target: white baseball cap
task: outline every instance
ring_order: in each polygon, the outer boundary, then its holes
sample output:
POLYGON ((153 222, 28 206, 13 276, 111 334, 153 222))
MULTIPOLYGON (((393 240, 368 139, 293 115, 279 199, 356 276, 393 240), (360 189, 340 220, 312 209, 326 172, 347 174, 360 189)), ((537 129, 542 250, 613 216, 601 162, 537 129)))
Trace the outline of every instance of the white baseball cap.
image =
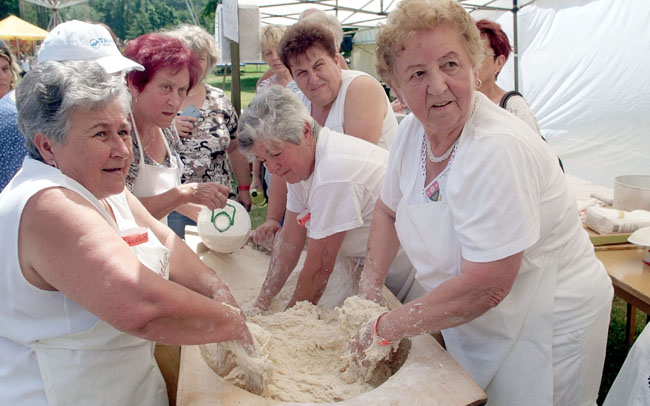
POLYGON ((144 67, 122 55, 109 32, 104 26, 97 24, 92 24, 76 20, 72 20, 57 25, 44 40, 38 53, 38 62, 56 61, 60 62, 82 60, 94 61, 100 64, 108 74, 134 69, 142 71, 144 67))

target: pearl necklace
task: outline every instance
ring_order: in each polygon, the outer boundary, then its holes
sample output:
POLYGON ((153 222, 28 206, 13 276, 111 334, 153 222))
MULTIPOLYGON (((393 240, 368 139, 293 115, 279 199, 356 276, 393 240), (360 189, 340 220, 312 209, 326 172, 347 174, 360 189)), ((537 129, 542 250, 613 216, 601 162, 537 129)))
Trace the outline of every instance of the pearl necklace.
POLYGON ((449 158, 449 157, 457 144, 458 138, 455 141, 443 155, 439 157, 436 157, 433 153, 430 143, 427 136, 425 134, 425 139, 427 151, 427 155, 429 160, 434 163, 439 163, 449 158))

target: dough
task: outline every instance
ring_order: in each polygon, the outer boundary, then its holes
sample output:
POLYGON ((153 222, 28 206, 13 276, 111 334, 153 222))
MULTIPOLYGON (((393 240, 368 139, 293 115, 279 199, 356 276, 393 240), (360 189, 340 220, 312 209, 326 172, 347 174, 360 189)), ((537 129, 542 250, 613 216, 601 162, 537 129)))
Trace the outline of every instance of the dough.
POLYGON ((232 341, 200 345, 201 354, 210 368, 230 382, 239 387, 257 395, 264 396, 273 372, 273 365, 269 359, 263 355, 263 349, 272 336, 261 327, 251 322, 246 322, 254 340, 255 354, 248 354, 238 342, 232 341))
POLYGON ((372 389, 385 381, 392 374, 388 365, 379 361, 388 357, 398 345, 379 347, 375 341, 366 353, 372 367, 362 368, 351 361, 352 357, 347 352, 348 341, 362 327, 387 310, 376 303, 354 296, 347 299, 342 307, 327 310, 303 300, 287 311, 266 315, 252 315, 248 317, 249 325, 263 356, 255 359, 233 352, 227 355, 222 354, 224 348, 233 349, 232 343, 202 345, 202 354, 209 366, 231 383, 273 399, 289 402, 335 402, 355 397, 372 389), (257 380, 253 376, 260 368, 267 372, 268 363, 272 363, 272 372, 257 380), (267 383, 265 390, 260 390, 255 385, 267 383))

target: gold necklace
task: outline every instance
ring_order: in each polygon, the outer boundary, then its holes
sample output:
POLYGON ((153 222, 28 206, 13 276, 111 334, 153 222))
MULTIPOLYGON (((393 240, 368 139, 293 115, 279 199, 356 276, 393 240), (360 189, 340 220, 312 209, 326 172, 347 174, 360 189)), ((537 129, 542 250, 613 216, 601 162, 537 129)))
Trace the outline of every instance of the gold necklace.
POLYGON ((153 135, 151 135, 149 140, 147 141, 149 142, 144 143, 142 146, 143 151, 146 151, 151 144, 155 141, 157 132, 155 129, 153 135))

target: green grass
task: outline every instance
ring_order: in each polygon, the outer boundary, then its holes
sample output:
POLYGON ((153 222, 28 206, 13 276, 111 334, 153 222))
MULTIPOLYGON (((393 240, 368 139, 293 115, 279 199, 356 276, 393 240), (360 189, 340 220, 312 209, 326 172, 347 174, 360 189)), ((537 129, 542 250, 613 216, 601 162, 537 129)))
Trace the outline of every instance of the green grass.
MULTIPOLYGON (((601 405, 627 355, 629 349, 625 336, 626 304, 622 299, 615 298, 613 304, 603 376, 599 393, 598 404, 601 405)), ((255 85, 258 79, 268 67, 264 65, 246 65, 241 71, 241 104, 243 109, 255 95, 255 85)), ((230 76, 226 76, 225 85, 223 76, 214 74, 209 76, 207 82, 215 86, 223 89, 230 98, 230 76)), ((266 207, 253 206, 250 213, 253 230, 265 220, 266 207)), ((635 330, 637 337, 641 332, 646 324, 646 314, 637 310, 635 330)))
MULTIPOLYGON (((255 88, 257 81, 267 69, 268 65, 245 65, 240 71, 241 95, 241 105, 242 109, 247 106, 255 95, 255 88)), ((232 100, 231 93, 231 77, 228 73, 225 77, 221 74, 214 70, 212 74, 208 76, 206 81, 213 86, 220 88, 226 93, 228 97, 232 100)))
MULTIPOLYGON (((626 302, 615 296, 613 303, 609 330, 606 357, 599 394, 598 403, 601 406, 626 357, 629 350, 625 332, 626 328, 626 318, 627 306, 626 302)), ((637 309, 636 313, 635 334, 635 339, 641 333, 646 323, 646 314, 637 309)))

